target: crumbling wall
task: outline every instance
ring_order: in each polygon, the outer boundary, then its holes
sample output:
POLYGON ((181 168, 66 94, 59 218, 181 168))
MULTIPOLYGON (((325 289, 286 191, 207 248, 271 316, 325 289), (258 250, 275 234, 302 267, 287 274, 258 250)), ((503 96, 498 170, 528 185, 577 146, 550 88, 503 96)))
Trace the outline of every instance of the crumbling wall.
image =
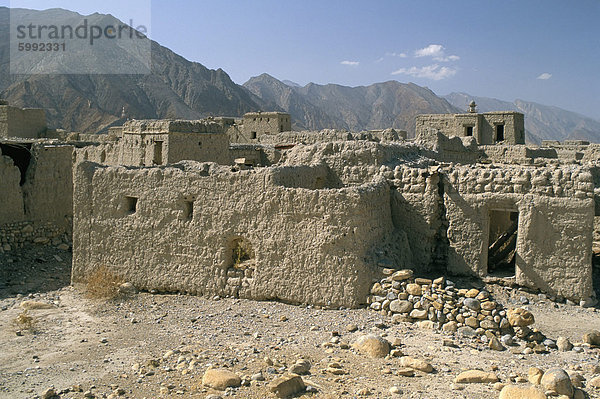
POLYGON ((336 141, 343 141, 360 140, 378 142, 406 140, 407 134, 405 131, 398 131, 394 129, 388 129, 377 131, 349 132, 344 130, 326 129, 319 131, 287 131, 275 134, 262 135, 257 138, 259 142, 265 144, 277 145, 296 144, 311 144, 336 141))
POLYGON ((232 163, 232 158, 229 149, 229 140, 227 135, 223 133, 204 133, 200 134, 178 133, 171 133, 168 137, 168 154, 167 163, 175 163, 184 160, 193 160, 203 162, 214 162, 223 165, 228 165, 232 163))
POLYGON ((168 167, 144 168, 104 167, 85 161, 76 167, 75 178, 73 283, 83 282, 95 268, 104 266, 142 289, 189 292, 194 294, 229 295, 257 299, 277 299, 288 302, 338 306, 357 306, 366 300, 375 267, 365 261, 381 241, 393 231, 389 186, 381 179, 351 187, 315 189, 316 177, 325 173, 324 167, 297 169, 276 167, 237 172, 211 164, 184 162, 168 167), (293 188, 280 185, 294 173, 293 188))
POLYGON ((473 165, 456 167, 445 171, 444 194, 449 240, 448 269, 451 273, 460 274, 472 273, 481 277, 488 275, 487 255, 489 243, 489 216, 491 210, 511 210, 519 213, 516 255, 516 280, 518 284, 540 289, 548 293, 574 299, 583 299, 589 297, 592 291, 591 261, 592 229, 594 212, 593 183, 591 174, 587 168, 575 166, 493 168, 473 165))
POLYGON ((243 158, 245 160, 252 163, 253 166, 269 166, 278 162, 281 158, 281 151, 272 146, 257 144, 230 144, 229 149, 231 159, 234 160, 243 158))
POLYGON ((45 112, 43 109, 23 109, 7 105, 0 105, 0 137, 35 138, 44 137, 47 127, 45 112))
POLYGON ((323 163, 331 170, 330 179, 338 179, 333 184, 344 185, 361 184, 378 175, 386 179, 391 188, 390 202, 396 242, 388 243, 388 248, 382 248, 383 252, 380 257, 392 262, 394 267, 410 267, 425 273, 435 266, 438 240, 443 223, 441 216, 441 198, 438 192, 438 178, 434 166, 437 162, 424 155, 432 152, 415 145, 392 143, 380 143, 356 141, 322 143, 309 146, 298 146, 286 153, 285 165, 301 165, 323 163))
POLYGON ((0 183, 2 187, 0 190, 0 224, 10 223, 24 220, 24 214, 23 193, 20 184, 21 174, 18 168, 14 165, 13 160, 9 157, 0 155, 0 183))
POLYGON ((64 145, 59 146, 40 143, 23 146, 11 142, 10 146, 17 147, 31 155, 27 165, 23 165, 23 171, 19 170, 10 157, 0 155, 0 183, 3 187, 0 191, 0 239, 1 246, 0 251, 13 249, 29 242, 57 245, 69 243, 72 226, 72 147, 64 145))
POLYGON ((72 225, 73 203, 73 190, 72 169, 73 147, 69 145, 53 145, 37 144, 32 147, 32 162, 27 171, 26 179, 23 187, 24 195, 25 216, 27 220, 39 222, 50 222, 70 233, 72 225))

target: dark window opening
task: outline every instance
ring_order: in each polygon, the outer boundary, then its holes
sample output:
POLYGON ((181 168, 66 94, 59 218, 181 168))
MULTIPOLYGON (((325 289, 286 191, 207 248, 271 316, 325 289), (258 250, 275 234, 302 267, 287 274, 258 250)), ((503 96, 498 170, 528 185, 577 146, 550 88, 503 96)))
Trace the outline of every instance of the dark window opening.
POLYGON ((100 155, 100 162, 103 163, 105 162, 106 158, 106 152, 103 150, 100 155))
POLYGON ((499 142, 504 141, 504 125, 496 125, 496 142, 499 142))
POLYGON ((154 144, 153 163, 157 165, 162 165, 163 153, 163 141, 155 141, 154 144))
POLYGON ((280 125, 280 132, 283 132, 284 130, 284 126, 282 125, 284 124, 280 125))
POLYGON ((257 137, 257 132, 253 131, 250 134, 251 138, 250 136, 251 139, 256 139, 257 137))
POLYGON ((251 244, 247 239, 240 237, 233 239, 230 245, 231 251, 231 260, 233 268, 239 268, 248 262, 254 259, 255 256, 253 248, 251 244))
POLYGON ((194 202, 190 200, 186 200, 185 202, 184 200, 184 220, 189 221, 191 221, 193 218, 193 212, 194 202))
POLYGON ((200 140, 198 143, 199 147, 202 147, 202 143, 200 140))
POLYGON ((466 126, 465 129, 465 136, 469 137, 473 136, 473 126, 466 126))
POLYGON ((489 223, 488 262, 487 268, 488 274, 500 277, 510 277, 515 275, 515 265, 519 212, 499 210, 492 210, 490 213, 489 223))
POLYGON ((0 144, 0 148, 2 155, 8 156, 12 159, 15 166, 19 169, 20 173, 20 184, 21 186, 25 183, 26 179, 26 174, 31 161, 31 144, 0 144))
POLYGON ((137 209, 137 206, 138 198, 129 196, 125 196, 125 210, 126 214, 130 215, 136 213, 137 209))

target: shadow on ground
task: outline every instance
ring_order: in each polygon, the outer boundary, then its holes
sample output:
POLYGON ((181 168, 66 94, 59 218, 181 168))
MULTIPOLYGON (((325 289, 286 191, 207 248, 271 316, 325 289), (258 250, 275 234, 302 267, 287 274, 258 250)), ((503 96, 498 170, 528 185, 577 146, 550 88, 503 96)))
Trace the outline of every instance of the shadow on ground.
POLYGON ((33 244, 0 254, 0 300, 20 294, 25 295, 32 293, 42 293, 59 289, 70 284, 72 253, 47 246, 40 246, 33 244))

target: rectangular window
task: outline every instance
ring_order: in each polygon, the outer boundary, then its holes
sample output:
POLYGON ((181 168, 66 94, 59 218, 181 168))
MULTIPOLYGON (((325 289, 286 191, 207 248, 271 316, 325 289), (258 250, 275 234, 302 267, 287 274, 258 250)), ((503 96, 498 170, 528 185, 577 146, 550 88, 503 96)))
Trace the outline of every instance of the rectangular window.
POLYGON ((191 221, 193 218, 193 212, 194 202, 189 200, 185 200, 187 201, 184 201, 184 220, 189 221, 191 221))
POLYGON ((498 125, 496 125, 496 142, 499 142, 504 141, 504 125, 502 124, 498 125))
POLYGON ((473 126, 466 126, 465 129, 465 136, 469 137, 473 136, 473 126))
POLYGON ((163 151, 163 141, 155 141, 154 143, 153 164, 158 165, 162 165, 163 151))
POLYGON ((257 132, 253 131, 250 134, 250 138, 252 139, 256 139, 257 137, 257 132))
POLYGON ((137 206, 138 198, 129 196, 125 196, 125 213, 129 215, 136 213, 137 209, 137 206))

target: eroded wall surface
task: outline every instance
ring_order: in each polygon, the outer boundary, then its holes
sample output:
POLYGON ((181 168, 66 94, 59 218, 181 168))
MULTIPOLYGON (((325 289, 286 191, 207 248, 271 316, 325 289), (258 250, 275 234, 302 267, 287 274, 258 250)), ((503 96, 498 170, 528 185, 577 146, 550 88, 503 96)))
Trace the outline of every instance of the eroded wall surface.
MULTIPOLYGON (((3 187, 0 191, 0 240, 3 250, 9 250, 26 242, 34 242, 42 244, 51 243, 59 244, 69 242, 72 229, 72 202, 73 198, 72 179, 72 161, 73 147, 65 145, 52 145, 41 143, 34 143, 30 147, 31 158, 24 167, 24 177, 12 158, 5 156, 0 156, 0 183, 3 187)), ((19 162, 26 162, 20 158, 19 162)))
POLYGON ((20 184, 21 174, 18 168, 14 165, 13 160, 9 157, 0 155, 0 181, 2 188, 0 191, 0 224, 10 223, 24 220, 24 214, 23 193, 20 184))
POLYGON ((43 109, 23 109, 6 105, 0 105, 0 137, 36 138, 43 137, 47 127, 45 112, 43 109))
POLYGON ((588 298, 592 291, 591 254, 594 211, 593 184, 592 175, 586 167, 574 166, 530 167, 521 166, 498 168, 479 166, 461 166, 447 171, 444 186, 444 194, 450 250, 448 256, 448 271, 457 274, 473 273, 482 277, 488 274, 487 255, 489 243, 489 215, 492 210, 518 211, 519 217, 516 254, 516 279, 519 284, 540 289, 548 293, 574 299, 588 298))
POLYGON ((327 188, 329 172, 325 166, 279 167, 237 172, 211 164, 184 162, 170 167, 142 168, 105 167, 85 161, 77 166, 75 177, 73 283, 81 282, 98 267, 103 265, 140 288, 188 292, 196 294, 229 295, 255 299, 276 299, 296 303, 308 303, 335 306, 357 306, 365 301, 376 267, 364 261, 393 230, 389 186, 381 179, 355 186, 336 189, 327 188), (238 239, 252 247, 253 258, 237 265, 233 257, 238 239), (190 217, 190 201, 193 211, 190 217))

